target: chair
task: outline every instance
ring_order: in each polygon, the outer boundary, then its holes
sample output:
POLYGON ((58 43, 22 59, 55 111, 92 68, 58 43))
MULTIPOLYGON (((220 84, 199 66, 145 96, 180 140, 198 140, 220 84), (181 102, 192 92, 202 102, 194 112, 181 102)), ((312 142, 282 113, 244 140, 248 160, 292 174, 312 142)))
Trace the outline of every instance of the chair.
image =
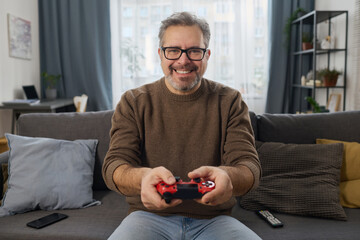
POLYGON ((76 112, 84 112, 86 111, 88 96, 85 94, 80 95, 82 96, 76 96, 73 98, 74 104, 76 108, 76 112))

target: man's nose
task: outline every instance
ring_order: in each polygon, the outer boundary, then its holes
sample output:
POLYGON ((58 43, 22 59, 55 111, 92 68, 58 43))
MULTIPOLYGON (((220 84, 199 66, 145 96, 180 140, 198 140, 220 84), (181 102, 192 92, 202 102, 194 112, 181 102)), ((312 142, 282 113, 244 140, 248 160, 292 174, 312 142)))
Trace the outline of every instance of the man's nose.
POLYGON ((187 63, 192 61, 188 58, 188 57, 186 53, 187 52, 183 52, 179 59, 177 61, 182 64, 187 63))

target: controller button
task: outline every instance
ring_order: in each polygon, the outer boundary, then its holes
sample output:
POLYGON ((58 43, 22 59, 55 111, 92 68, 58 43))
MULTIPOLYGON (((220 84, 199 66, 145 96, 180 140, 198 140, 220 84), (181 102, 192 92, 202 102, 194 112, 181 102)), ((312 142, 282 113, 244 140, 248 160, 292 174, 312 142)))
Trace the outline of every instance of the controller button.
POLYGON ((201 182, 201 179, 200 178, 196 178, 192 180, 194 180, 194 182, 199 183, 201 182))

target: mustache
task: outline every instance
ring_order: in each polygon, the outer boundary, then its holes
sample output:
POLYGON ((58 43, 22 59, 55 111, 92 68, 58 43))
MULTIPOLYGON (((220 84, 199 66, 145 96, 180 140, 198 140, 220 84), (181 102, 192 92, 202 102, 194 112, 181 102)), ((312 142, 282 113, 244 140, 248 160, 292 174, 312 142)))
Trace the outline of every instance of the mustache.
POLYGON ((169 68, 169 70, 178 70, 182 69, 180 70, 196 71, 198 70, 198 67, 195 65, 189 65, 181 66, 173 67, 173 65, 170 65, 169 68))

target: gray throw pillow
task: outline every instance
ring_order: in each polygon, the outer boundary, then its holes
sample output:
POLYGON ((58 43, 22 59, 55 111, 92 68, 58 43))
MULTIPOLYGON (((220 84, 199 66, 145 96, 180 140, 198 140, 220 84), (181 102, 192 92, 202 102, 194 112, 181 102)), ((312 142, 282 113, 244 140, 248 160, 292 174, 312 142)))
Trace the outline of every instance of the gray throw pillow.
POLYGON ((100 202, 93 199, 92 185, 93 183, 93 173, 97 140, 80 140, 70 141, 45 138, 37 138, 18 136, 10 134, 6 134, 10 150, 9 157, 9 168, 8 189, 4 197, 0 210, 0 217, 30 211, 35 209, 52 210, 59 209, 82 208, 100 204, 100 202))
POLYGON ((346 220, 346 215, 340 203, 339 194, 340 170, 342 162, 343 144, 330 144, 326 145, 306 144, 287 144, 271 142, 262 143, 257 141, 257 149, 263 172, 259 187, 239 199, 239 205, 246 209, 251 210, 269 209, 274 211, 299 215, 305 215, 342 220, 346 220))

